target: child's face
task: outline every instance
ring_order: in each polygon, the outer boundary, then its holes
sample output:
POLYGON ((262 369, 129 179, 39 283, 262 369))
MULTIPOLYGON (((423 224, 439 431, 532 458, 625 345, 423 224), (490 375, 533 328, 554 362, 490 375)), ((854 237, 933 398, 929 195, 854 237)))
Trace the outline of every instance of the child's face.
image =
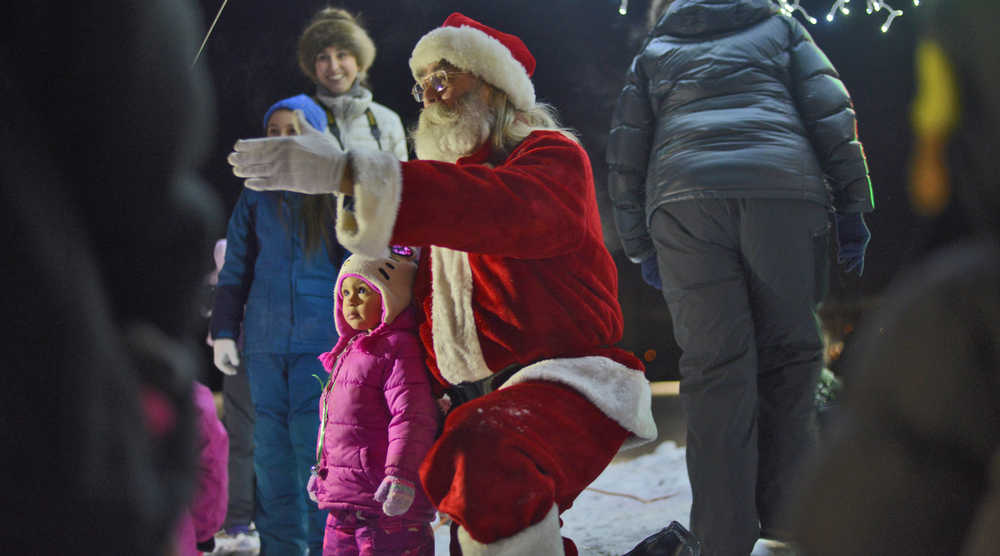
POLYGON ((330 46, 322 50, 316 57, 314 69, 318 82, 335 95, 346 93, 352 86, 358 75, 358 67, 356 58, 350 51, 334 46, 330 46))
POLYGON ((298 128, 298 122, 293 111, 286 109, 278 109, 273 112, 270 117, 267 124, 266 133, 267 137, 288 136, 298 135, 300 131, 298 128))
POLYGON ((370 330, 374 328, 381 322, 382 304, 380 294, 361 279, 354 277, 348 277, 343 280, 341 285, 342 303, 342 314, 349 325, 356 330, 370 330))

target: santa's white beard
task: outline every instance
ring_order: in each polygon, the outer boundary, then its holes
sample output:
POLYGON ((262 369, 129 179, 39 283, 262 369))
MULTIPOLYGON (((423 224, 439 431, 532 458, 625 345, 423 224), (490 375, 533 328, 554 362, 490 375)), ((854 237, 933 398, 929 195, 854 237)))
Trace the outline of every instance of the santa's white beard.
POLYGON ((483 144, 489 136, 495 117, 489 106, 477 91, 470 91, 459 100, 454 108, 449 108, 439 101, 421 110, 417 130, 412 134, 418 159, 452 162, 471 154, 483 144))

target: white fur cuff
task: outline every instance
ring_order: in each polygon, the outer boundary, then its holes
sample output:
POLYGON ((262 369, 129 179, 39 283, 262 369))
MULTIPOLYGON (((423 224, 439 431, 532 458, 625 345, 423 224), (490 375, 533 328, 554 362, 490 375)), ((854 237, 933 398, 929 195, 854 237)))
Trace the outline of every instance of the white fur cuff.
POLYGON ((573 388, 585 397, 606 415, 633 434, 623 445, 622 450, 630 449, 657 439, 657 429, 651 410, 651 389, 643 373, 625 366, 609 358, 600 356, 544 360, 525 367, 513 375, 501 388, 505 388, 524 381, 535 380, 557 382, 573 388))
POLYGON ((461 526, 458 530, 458 539, 463 556, 564 556, 564 550, 563 543, 560 531, 557 506, 553 505, 551 509, 541 521, 528 527, 509 537, 503 538, 488 544, 481 543, 472 538, 461 526))
POLYGON ((391 153, 364 149, 353 149, 349 154, 354 177, 354 213, 344 210, 344 196, 338 196, 336 230, 338 241, 351 252, 374 257, 388 256, 388 248, 401 202, 402 184, 402 171, 400 163, 391 153))

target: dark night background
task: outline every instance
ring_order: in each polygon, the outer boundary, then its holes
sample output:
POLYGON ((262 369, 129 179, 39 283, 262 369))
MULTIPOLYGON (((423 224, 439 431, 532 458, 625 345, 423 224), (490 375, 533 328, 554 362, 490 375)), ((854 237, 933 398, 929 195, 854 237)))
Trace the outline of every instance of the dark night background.
MULTIPOLYGON (((455 10, 523 39, 538 62, 533 82, 539 99, 556 105, 564 123, 578 131, 591 158, 605 225, 605 236, 619 266, 619 289, 627 327, 622 345, 642 356, 651 348, 659 355, 647 363, 650 379, 677 378, 676 361, 678 354, 665 304, 658 292, 642 284, 637 267, 624 258, 613 230, 605 187, 604 155, 611 113, 626 70, 645 35, 645 18, 649 0, 631 0, 627 16, 618 15, 619 0, 347 0, 333 3, 322 0, 278 2, 271 0, 241 0, 228 2, 197 64, 206 65, 214 88, 217 115, 215 139, 202 173, 218 192, 228 212, 243 187, 224 160, 236 139, 261 135, 263 113, 275 100, 302 92, 312 93, 315 87, 297 70, 296 47, 300 30, 317 10, 329 4, 359 13, 379 49, 369 76, 375 99, 400 114, 406 127, 415 124, 419 108, 408 93, 413 81, 406 61, 415 42, 455 10)), ((909 106, 913 97, 913 53, 922 11, 907 0, 896 0, 892 5, 905 11, 885 35, 879 29, 885 13, 865 15, 863 0, 852 2, 853 13, 828 24, 823 18, 834 0, 804 0, 801 4, 822 22, 806 27, 833 62, 852 95, 858 116, 860 138, 866 148, 876 200, 876 212, 867 218, 873 235, 862 279, 833 272, 827 305, 865 303, 876 298, 895 274, 923 256, 929 248, 959 233, 947 218, 924 222, 910 211, 905 190, 906 166, 909 147, 909 106)), ((208 29, 223 0, 200 0, 204 27, 208 29)))

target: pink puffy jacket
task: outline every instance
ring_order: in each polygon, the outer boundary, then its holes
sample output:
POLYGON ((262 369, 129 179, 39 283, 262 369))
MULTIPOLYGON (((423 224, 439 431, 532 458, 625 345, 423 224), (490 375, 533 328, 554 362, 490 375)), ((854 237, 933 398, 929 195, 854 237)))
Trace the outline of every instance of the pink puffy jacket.
POLYGON ((318 442, 318 477, 316 492, 320 508, 359 510, 382 514, 382 504, 373 500, 374 493, 386 475, 393 475, 412 482, 416 488, 416 498, 404 518, 419 521, 431 521, 435 511, 420 486, 418 467, 435 440, 441 415, 431 392, 429 373, 424 362, 424 353, 416 333, 416 312, 409 306, 388 325, 382 324, 369 333, 355 331, 343 323, 339 310, 335 314, 342 335, 337 347, 319 357, 333 382, 325 390, 320 402, 321 424, 318 442), (323 423, 324 403, 328 414, 323 423))
POLYGON ((221 528, 226 515, 228 500, 228 435, 217 415, 212 392, 202 384, 195 382, 193 386, 193 395, 197 418, 198 438, 198 461, 197 482, 195 496, 188 512, 181 516, 177 536, 177 554, 184 556, 195 556, 203 554, 196 549, 196 543, 207 541, 221 528))

